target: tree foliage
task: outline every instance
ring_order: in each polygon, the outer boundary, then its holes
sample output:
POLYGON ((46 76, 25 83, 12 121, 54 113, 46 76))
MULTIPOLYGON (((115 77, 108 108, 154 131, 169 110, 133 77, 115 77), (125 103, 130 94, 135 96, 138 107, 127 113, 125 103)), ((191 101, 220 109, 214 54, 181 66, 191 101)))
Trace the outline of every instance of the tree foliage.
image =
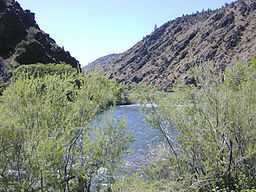
POLYGON ((46 64, 38 63, 36 64, 22 65, 17 68, 14 72, 13 75, 13 79, 27 78, 34 77, 41 77, 49 75, 63 75, 63 76, 76 74, 78 71, 70 65, 66 64, 57 64, 51 63, 53 64, 46 64))
POLYGON ((96 73, 89 74, 85 76, 77 74, 73 75, 58 73, 59 69, 67 69, 68 72, 70 68, 64 66, 56 66, 52 69, 47 67, 41 70, 41 66, 37 66, 33 70, 30 65, 20 68, 16 71, 16 78, 4 92, 1 97, 0 114, 0 187, 1 191, 13 192, 20 191, 84 191, 89 192, 94 178, 102 168, 106 169, 111 176, 121 159, 121 155, 125 151, 130 140, 124 129, 125 125, 121 122, 116 125, 109 124, 103 129, 94 129, 90 128, 90 122, 94 119, 96 115, 115 101, 115 97, 119 89, 119 85, 96 73))
POLYGON ((181 191, 249 191, 256 188, 256 90, 256 69, 253 61, 246 63, 239 63, 226 69, 224 73, 213 65, 209 66, 200 66, 193 68, 190 72, 191 78, 195 79, 196 85, 186 85, 180 82, 173 88, 173 92, 167 93, 158 92, 151 88, 141 87, 135 92, 136 97, 140 99, 142 103, 152 103, 152 109, 145 108, 147 118, 152 125, 160 130, 168 144, 170 152, 172 152, 169 163, 172 168, 172 174, 168 175, 167 180, 176 182, 178 184, 183 183, 181 191), (179 133, 177 138, 173 139, 169 131, 175 127, 179 133))

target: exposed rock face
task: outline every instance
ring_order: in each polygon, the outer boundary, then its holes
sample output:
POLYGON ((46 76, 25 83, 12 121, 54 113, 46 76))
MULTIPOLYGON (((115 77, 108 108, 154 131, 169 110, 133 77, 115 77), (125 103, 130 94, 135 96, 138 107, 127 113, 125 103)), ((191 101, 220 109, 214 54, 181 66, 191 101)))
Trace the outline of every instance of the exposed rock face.
POLYGON ((111 55, 107 55, 99 58, 85 66, 83 69, 84 72, 88 72, 93 70, 95 69, 99 69, 99 70, 103 69, 105 71, 110 70, 111 67, 113 67, 114 63, 121 58, 122 54, 109 54, 111 55))
POLYGON ((120 59, 116 61, 114 67, 105 68, 108 76, 122 82, 151 82, 160 86, 164 89, 170 87, 177 78, 188 79, 186 72, 188 69, 196 64, 202 64, 208 61, 214 62, 223 67, 240 59, 244 60, 256 55, 256 0, 239 0, 217 10, 211 11, 211 10, 186 16, 183 16, 169 22, 158 28, 151 34, 147 36, 130 49, 122 54, 120 59))
POLYGON ((80 66, 79 62, 66 51, 62 48, 58 46, 52 38, 46 33, 41 30, 37 24, 35 20, 35 15, 28 10, 23 10, 19 4, 19 3, 14 0, 0 0, 0 54, 2 62, 0 60, 0 79, 8 79, 10 75, 7 71, 9 71, 14 68, 21 64, 44 63, 67 63, 80 70, 80 66))

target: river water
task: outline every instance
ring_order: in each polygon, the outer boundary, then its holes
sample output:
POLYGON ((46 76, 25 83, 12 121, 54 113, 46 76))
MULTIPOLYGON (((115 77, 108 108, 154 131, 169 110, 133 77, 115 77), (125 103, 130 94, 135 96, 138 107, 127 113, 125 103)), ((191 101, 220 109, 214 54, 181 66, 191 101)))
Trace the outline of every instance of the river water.
POLYGON ((166 157, 166 149, 165 151, 166 146, 159 130, 150 126, 145 120, 143 113, 139 105, 125 105, 121 106, 117 106, 110 110, 105 112, 98 117, 96 121, 97 127, 101 123, 103 118, 113 118, 113 121, 124 120, 126 124, 126 129, 128 133, 132 134, 133 138, 133 142, 130 145, 130 152, 127 154, 125 154, 123 159, 124 161, 123 168, 129 170, 137 170, 151 161, 155 159, 156 160, 160 158, 164 158, 164 154, 166 157))

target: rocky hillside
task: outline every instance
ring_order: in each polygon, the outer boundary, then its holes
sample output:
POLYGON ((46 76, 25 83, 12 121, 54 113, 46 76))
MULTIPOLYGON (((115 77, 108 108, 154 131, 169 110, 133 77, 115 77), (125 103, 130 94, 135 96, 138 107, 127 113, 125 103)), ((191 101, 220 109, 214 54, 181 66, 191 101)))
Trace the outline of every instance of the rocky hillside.
POLYGON ((83 69, 84 72, 88 72, 93 70, 95 69, 99 69, 99 70, 103 69, 105 71, 110 70, 110 69, 115 62, 121 58, 122 54, 109 54, 111 55, 107 55, 99 58, 85 66, 83 69))
POLYGON ((189 78, 186 76, 186 72, 192 65, 206 63, 210 61, 214 62, 223 67, 239 59, 247 59, 256 55, 256 0, 239 0, 216 10, 210 10, 180 17, 168 22, 155 30, 152 34, 148 35, 130 49, 122 54, 122 57, 115 63, 114 67, 107 68, 106 72, 109 76, 122 82, 133 82, 137 83, 142 81, 147 82, 152 82, 160 86, 164 89, 168 88, 178 78, 183 78, 189 82, 189 78))
POLYGON ((62 48, 58 46, 52 38, 48 34, 41 30, 35 20, 35 14, 27 10, 23 10, 19 4, 19 3, 14 0, 0 0, 0 81, 7 81, 10 77, 10 73, 13 69, 22 64, 29 64, 41 62, 42 63, 67 63, 71 65, 76 68, 80 69, 79 62, 66 51, 62 48))

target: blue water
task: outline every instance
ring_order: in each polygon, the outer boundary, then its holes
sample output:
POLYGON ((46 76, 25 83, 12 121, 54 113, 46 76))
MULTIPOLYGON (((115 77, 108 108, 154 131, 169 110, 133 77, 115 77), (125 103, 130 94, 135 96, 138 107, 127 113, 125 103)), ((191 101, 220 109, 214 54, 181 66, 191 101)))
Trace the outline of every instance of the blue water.
POLYGON ((114 108, 99 115, 96 121, 97 127, 101 123, 104 118, 107 119, 111 118, 115 121, 124 120, 126 124, 126 131, 133 136, 133 140, 130 146, 130 152, 127 154, 125 154, 123 159, 124 161, 123 166, 124 164, 124 169, 136 170, 140 168, 145 165, 158 155, 157 152, 165 147, 164 141, 159 130, 150 126, 145 120, 144 116, 139 105, 124 105, 122 106, 117 106, 114 108))
POLYGON ((159 130, 150 126, 145 120, 144 116, 141 111, 140 107, 136 105, 129 105, 125 106, 117 106, 114 112, 114 116, 117 120, 118 119, 124 118, 126 125, 127 131, 133 135, 134 139, 130 146, 132 152, 124 157, 125 161, 125 166, 131 168, 131 169, 135 169, 139 168, 147 163, 152 157, 153 149, 158 146, 162 143, 162 140, 161 135, 159 130))

